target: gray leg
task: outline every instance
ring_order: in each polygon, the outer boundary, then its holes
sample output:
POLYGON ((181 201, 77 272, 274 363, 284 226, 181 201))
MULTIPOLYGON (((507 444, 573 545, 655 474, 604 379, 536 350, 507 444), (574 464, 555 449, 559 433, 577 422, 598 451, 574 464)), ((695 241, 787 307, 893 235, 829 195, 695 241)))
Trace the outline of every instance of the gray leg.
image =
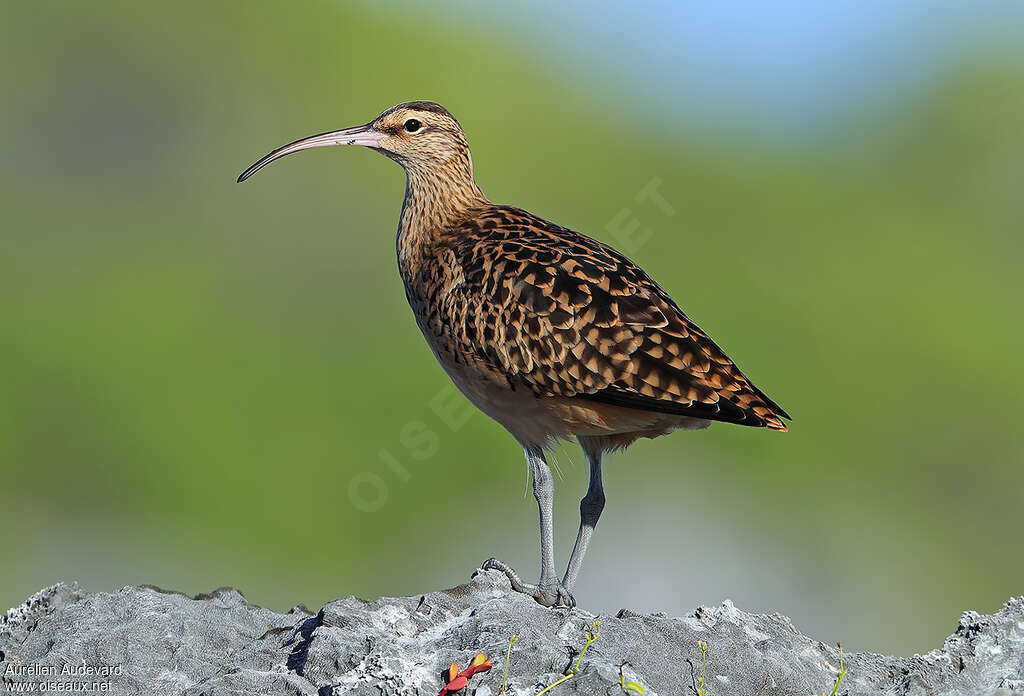
POLYGON ((581 520, 576 542, 570 558, 562 584, 571 593, 592 535, 605 504, 605 498, 602 482, 601 462, 602 452, 597 443, 581 437, 579 440, 589 464, 590 472, 590 479, 587 492, 580 504, 581 520))
POLYGON ((554 483, 552 473, 540 449, 532 452, 527 451, 527 457, 530 464, 533 484, 533 492, 538 504, 540 533, 541 555, 541 574, 539 583, 541 587, 549 587, 557 583, 554 561, 553 517, 554 483))
POLYGON ((553 515, 554 481, 549 467, 539 446, 525 449, 533 483, 533 492, 538 504, 540 527, 541 555, 541 575, 537 585, 523 583, 513 569, 506 564, 493 558, 487 560, 481 567, 485 569, 496 569, 506 574, 514 590, 531 595, 540 603, 546 606, 563 605, 573 607, 576 601, 557 578, 554 566, 553 515))

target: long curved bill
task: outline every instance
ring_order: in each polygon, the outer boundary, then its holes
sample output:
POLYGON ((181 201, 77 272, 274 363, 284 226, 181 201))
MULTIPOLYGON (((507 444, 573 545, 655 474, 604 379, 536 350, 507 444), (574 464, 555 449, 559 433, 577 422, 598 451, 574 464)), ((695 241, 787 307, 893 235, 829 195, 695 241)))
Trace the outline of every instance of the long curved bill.
POLYGON ((238 177, 237 182, 241 183, 265 166, 275 160, 298 151, 311 148, 339 145, 357 145, 369 147, 378 147, 381 140, 386 134, 373 130, 369 124, 356 127, 327 132, 304 138, 283 146, 271 152, 260 159, 248 168, 238 177))

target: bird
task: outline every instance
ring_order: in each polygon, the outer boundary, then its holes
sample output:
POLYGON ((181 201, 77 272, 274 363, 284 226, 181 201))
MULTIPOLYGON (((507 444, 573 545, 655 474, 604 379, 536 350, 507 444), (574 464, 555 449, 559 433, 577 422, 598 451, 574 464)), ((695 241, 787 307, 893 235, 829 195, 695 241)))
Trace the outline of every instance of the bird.
POLYGON ((503 572, 513 589, 548 607, 575 607, 574 587, 606 500, 602 479, 602 458, 609 452, 624 450, 640 438, 656 438, 678 430, 701 430, 716 421, 783 431, 790 416, 742 373, 736 364, 641 267, 611 246, 516 207, 491 203, 476 183, 469 144, 463 128, 449 111, 433 101, 406 101, 390 108, 364 125, 309 136, 273 150, 246 169, 236 180, 241 183, 274 160, 305 149, 329 146, 361 146, 375 150, 401 165, 407 180, 396 237, 399 272, 417 324, 443 370, 470 402, 508 431, 524 451, 540 518, 540 576, 537 583, 524 582, 511 566, 492 557, 480 567, 503 572), (556 575, 553 534, 554 479, 546 457, 554 444, 575 438, 589 466, 589 485, 580 503, 580 524, 564 575, 556 575))

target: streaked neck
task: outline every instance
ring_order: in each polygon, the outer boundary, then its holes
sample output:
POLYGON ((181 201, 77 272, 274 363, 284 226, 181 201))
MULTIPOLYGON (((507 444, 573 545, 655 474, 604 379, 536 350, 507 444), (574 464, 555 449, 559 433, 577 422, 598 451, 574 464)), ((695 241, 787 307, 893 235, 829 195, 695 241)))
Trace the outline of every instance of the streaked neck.
POLYGON ((426 164, 406 163, 407 183, 398 232, 397 245, 400 263, 405 264, 406 257, 422 254, 434 241, 444 238, 455 225, 469 217, 489 203, 474 180, 471 160, 467 151, 444 162, 432 161, 426 164))

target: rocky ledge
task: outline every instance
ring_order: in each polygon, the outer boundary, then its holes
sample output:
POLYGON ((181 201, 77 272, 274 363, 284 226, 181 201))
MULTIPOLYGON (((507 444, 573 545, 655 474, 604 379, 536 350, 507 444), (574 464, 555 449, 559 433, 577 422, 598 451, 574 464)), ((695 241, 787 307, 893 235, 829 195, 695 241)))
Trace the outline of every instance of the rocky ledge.
POLYGON ((967 611, 941 648, 908 658, 857 652, 841 656, 838 649, 802 635, 784 615, 747 614, 728 602, 678 618, 621 611, 617 615, 597 617, 582 610, 547 609, 510 590, 503 574, 479 571, 467 585, 419 596, 368 601, 352 597, 332 601, 315 614, 299 606, 284 614, 249 604, 237 590, 226 588, 193 597, 152 587, 126 587, 115 593, 85 593, 76 584, 60 584, 41 591, 0 619, 0 674, 7 692, 81 691, 162 695, 297 694, 305 696, 439 694, 451 677, 447 668, 454 662, 465 668, 480 651, 493 661, 493 669, 472 674, 462 693, 489 696, 501 694, 509 648, 506 694, 535 695, 560 680, 547 694, 696 694, 701 688, 709 695, 830 694, 843 668, 838 694, 1024 694, 1024 597, 1014 598, 990 617, 967 611))

